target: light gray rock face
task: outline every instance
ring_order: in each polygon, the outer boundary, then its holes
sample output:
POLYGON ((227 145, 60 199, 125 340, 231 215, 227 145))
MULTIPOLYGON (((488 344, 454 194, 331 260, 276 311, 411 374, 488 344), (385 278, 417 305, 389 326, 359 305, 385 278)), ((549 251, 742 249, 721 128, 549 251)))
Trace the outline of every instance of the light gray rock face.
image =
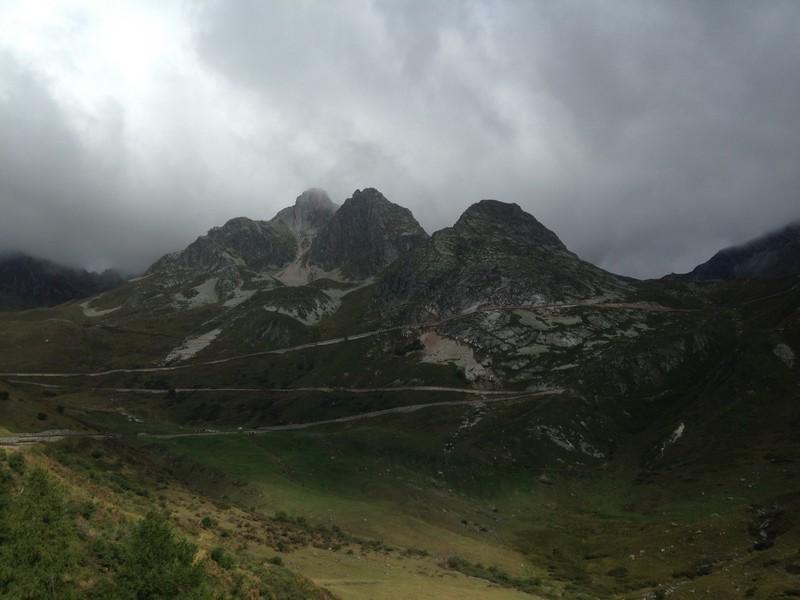
POLYGON ((358 190, 347 200, 315 238, 311 246, 308 259, 309 264, 325 271, 340 269, 342 274, 349 279, 364 279, 375 275, 404 255, 408 254, 426 242, 428 237, 410 211, 389 201, 379 192, 371 187, 363 190, 358 190))
POLYGON ((468 208, 454 226, 434 233, 428 242, 389 269, 381 279, 376 308, 388 317, 422 321, 458 314, 485 307, 539 304, 623 293, 628 286, 624 281, 580 259, 568 250, 555 234, 518 206, 493 200, 484 200, 468 208))
POLYGON ((376 275, 401 256, 414 250, 427 240, 427 235, 408 210, 392 203, 375 189, 357 190, 340 209, 323 190, 311 189, 298 196, 293 206, 281 210, 268 222, 240 217, 214 228, 181 251, 166 256, 155 263, 133 293, 129 303, 140 306, 169 302, 177 308, 194 308, 210 304, 237 305, 257 292, 283 286, 305 286, 317 279, 362 281, 376 275))
POLYGON ((294 206, 288 207, 278 212, 272 222, 279 222, 285 224, 297 237, 301 251, 306 250, 310 245, 316 235, 331 219, 339 207, 331 200, 325 191, 318 189, 309 189, 296 199, 294 206))
POLYGON ((148 285, 155 283, 164 289, 183 285, 201 278, 217 278, 216 290, 220 300, 224 300, 247 279, 251 279, 254 274, 275 273, 299 260, 310 245, 314 237, 330 220, 338 208, 323 190, 311 189, 300 195, 293 206, 282 209, 271 221, 262 221, 241 217, 232 219, 220 227, 216 227, 181 251, 163 257, 149 269, 148 274, 151 278, 148 285))
POLYGON ((271 221, 258 221, 243 217, 231 219, 225 225, 211 229, 206 235, 199 238, 184 250, 164 257, 151 267, 150 273, 186 271, 196 276, 214 273, 227 267, 246 268, 257 272, 281 269, 297 259, 300 253, 309 246, 314 235, 329 222, 337 208, 324 191, 313 189, 305 192, 297 198, 295 204, 282 210, 271 221))

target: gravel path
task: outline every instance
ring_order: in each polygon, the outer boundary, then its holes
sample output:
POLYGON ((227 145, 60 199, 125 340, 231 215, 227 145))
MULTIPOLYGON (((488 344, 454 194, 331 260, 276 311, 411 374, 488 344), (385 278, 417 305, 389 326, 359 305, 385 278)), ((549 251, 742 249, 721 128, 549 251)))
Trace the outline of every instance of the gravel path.
POLYGON ((641 310, 651 312, 687 312, 689 309, 674 309, 647 303, 599 303, 584 302, 569 304, 545 304, 487 307, 466 313, 427 323, 408 324, 385 328, 288 347, 250 353, 219 359, 172 366, 112 369, 95 372, 14 372, 0 373, 0 377, 49 378, 64 378, 87 377, 94 378, 117 374, 169 372, 206 366, 211 366, 268 355, 280 355, 301 350, 327 346, 363 339, 406 329, 417 329, 432 328, 446 323, 471 317, 477 314, 501 310, 542 310, 565 309, 586 306, 602 309, 622 309, 641 310))
MULTIPOLYGON (((211 431, 165 434, 138 433, 140 437, 159 439, 170 439, 192 437, 204 437, 226 435, 253 435, 284 431, 301 430, 319 426, 344 423, 376 418, 388 415, 412 413, 423 409, 464 405, 478 405, 505 401, 524 400, 560 394, 565 390, 558 388, 532 392, 495 392, 478 399, 458 400, 407 405, 330 419, 263 427, 254 429, 230 431, 211 431)), ((69 430, 53 430, 36 433, 18 433, 11 436, 0 437, 0 446, 18 446, 35 443, 55 442, 70 437, 78 437, 100 439, 119 437, 118 434, 110 434, 69 430)), ((391 388, 375 388, 384 390, 391 388)))

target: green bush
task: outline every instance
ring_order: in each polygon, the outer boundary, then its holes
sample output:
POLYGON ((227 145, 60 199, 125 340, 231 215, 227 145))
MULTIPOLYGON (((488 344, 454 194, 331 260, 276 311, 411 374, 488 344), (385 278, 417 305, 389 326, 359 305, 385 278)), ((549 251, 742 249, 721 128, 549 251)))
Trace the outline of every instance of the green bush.
POLYGON ((201 521, 202 528, 209 529, 216 527, 216 520, 212 518, 209 516, 205 516, 201 521))
POLYGON ((458 556, 452 556, 447 559, 445 566, 452 570, 458 571, 466 575, 490 581, 504 587, 517 589, 524 592, 531 593, 541 591, 542 582, 539 578, 519 577, 515 577, 507 573, 495 566, 486 567, 479 563, 472 563, 458 556))
POLYGON ((233 559, 225 552, 224 548, 218 546, 213 548, 210 554, 211 559, 225 569, 231 569, 233 566, 233 559))
POLYGON ((201 566, 194 562, 196 550, 195 546, 177 537, 165 516, 151 512, 136 526, 120 548, 121 564, 108 590, 101 590, 101 594, 110 591, 113 598, 136 600, 186 600, 204 597, 204 590, 206 583, 206 575, 201 566))
POLYGON ((10 498, 0 521, 0 597, 25 599, 42 598, 72 598, 77 596, 68 578, 80 557, 77 534, 61 489, 41 469, 33 469, 26 477, 21 493, 10 498))
POLYGON ((21 453, 17 452, 12 452, 8 457, 8 463, 11 468, 15 471, 19 473, 23 473, 25 469, 25 461, 24 457, 21 453))

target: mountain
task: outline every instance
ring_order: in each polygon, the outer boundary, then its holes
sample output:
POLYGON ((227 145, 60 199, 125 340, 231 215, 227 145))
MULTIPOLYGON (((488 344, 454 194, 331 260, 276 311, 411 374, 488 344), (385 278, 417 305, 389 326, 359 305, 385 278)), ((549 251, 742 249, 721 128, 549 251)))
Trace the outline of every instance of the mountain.
MULTIPOLYGON (((795 278, 739 279, 700 286, 676 277, 643 282, 617 277, 577 257, 551 230, 516 205, 487 199, 468 207, 453 225, 427 236, 411 213, 367 188, 337 207, 321 190, 309 190, 267 222, 237 217, 153 265, 146 275, 88 300, 19 315, 0 314, 0 444, 30 444, 25 458, 57 473, 79 510, 61 512, 74 520, 86 552, 77 575, 84 593, 101 574, 119 569, 114 548, 124 523, 157 507, 201 548, 196 561, 214 577, 220 597, 331 597, 312 586, 325 586, 340 599, 417 597, 421 588, 435 598, 583 598, 590 600, 709 597, 765 599, 796 596, 800 545, 800 435, 800 286, 795 278)), ((17 458, 0 460, 0 480, 28 490, 17 458)))
POLYGON ((68 267, 20 253, 13 253, 0 257, 0 310, 32 308, 46 306, 52 306, 76 299, 88 297, 112 288, 120 284, 123 280, 116 272, 108 271, 98 274, 68 267))
POLYGON ((680 277, 693 281, 776 278, 800 274, 800 223, 793 223, 783 228, 740 245, 721 250, 706 262, 698 266, 691 272, 680 277))
POLYGON ((229 294, 246 279, 248 274, 267 272, 277 275, 281 270, 302 259, 317 232, 326 225, 338 208, 322 190, 308 190, 298 197, 293 206, 282 209, 271 221, 258 221, 243 217, 231 219, 222 226, 213 228, 182 251, 167 255, 158 261, 148 270, 147 275, 165 279, 168 285, 189 281, 201 276, 218 276, 216 288, 221 295, 229 294))
POLYGON ((337 212, 312 243, 309 258, 310 264, 319 266, 326 271, 340 270, 344 277, 352 279, 364 279, 375 275, 399 258, 419 247, 429 238, 408 209, 389 202, 380 192, 373 188, 362 190, 356 190, 337 212))
POLYGON ((580 259, 568 249, 555 234, 518 206, 493 200, 484 200, 471 206, 463 213, 454 226, 437 232, 415 252, 389 270, 381 280, 378 293, 380 309, 386 315, 396 315, 421 321, 491 306, 531 305, 551 303, 624 293, 628 287, 624 281, 580 259))
POLYGON ((375 189, 358 190, 339 208, 323 190, 311 189, 300 195, 293 206, 282 209, 270 221, 258 221, 243 217, 232 219, 222 226, 214 228, 183 250, 163 257, 148 270, 147 277, 162 289, 176 290, 189 285, 206 284, 202 294, 212 293, 218 301, 232 300, 241 289, 262 289, 285 285, 302 286, 321 278, 339 281, 360 281, 375 275, 386 266, 424 241, 428 237, 408 210, 390 202, 375 189))

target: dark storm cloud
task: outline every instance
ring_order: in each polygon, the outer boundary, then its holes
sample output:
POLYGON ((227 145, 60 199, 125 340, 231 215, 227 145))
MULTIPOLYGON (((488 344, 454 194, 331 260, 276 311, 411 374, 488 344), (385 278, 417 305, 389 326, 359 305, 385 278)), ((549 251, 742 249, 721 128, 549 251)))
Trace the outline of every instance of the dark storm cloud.
MULTIPOLYGON (((687 270, 719 249, 800 217, 800 77, 800 4, 793 2, 570 1, 556 2, 266 2, 208 2, 177 13, 189 41, 168 61, 158 57, 159 72, 136 98, 123 86, 105 93, 103 102, 77 109, 40 63, 28 63, 22 50, 12 48, 0 62, 0 243, 74 262, 140 268, 161 253, 178 248, 209 227, 239 213, 266 219, 306 187, 321 186, 340 202, 356 188, 374 186, 413 211, 428 231, 451 224, 466 206, 486 196, 518 203, 553 229, 580 255, 614 271, 643 277, 687 270)), ((168 4, 153 3, 155 15, 168 4)))

